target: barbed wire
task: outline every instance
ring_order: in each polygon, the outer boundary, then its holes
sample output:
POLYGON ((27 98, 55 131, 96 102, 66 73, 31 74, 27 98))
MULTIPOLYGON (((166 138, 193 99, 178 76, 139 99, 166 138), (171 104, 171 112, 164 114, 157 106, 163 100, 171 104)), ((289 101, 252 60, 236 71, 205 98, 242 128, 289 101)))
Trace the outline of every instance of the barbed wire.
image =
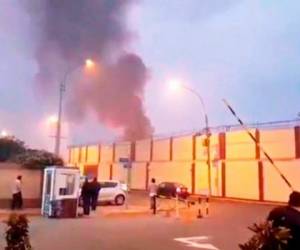
MULTIPOLYGON (((300 118, 295 118, 297 119, 277 121, 261 122, 245 124, 250 129, 270 130, 279 129, 284 129, 291 128, 296 126, 300 126, 300 118)), ((189 130, 176 131, 168 133, 161 133, 155 134, 150 138, 139 139, 139 141, 150 139, 161 140, 166 139, 172 137, 182 137, 196 134, 199 135, 205 135, 207 129, 203 127, 198 129, 197 128, 189 130)), ((208 127, 212 134, 218 133, 234 131, 238 131, 243 129, 240 124, 231 124, 229 125, 223 125, 208 127)), ((109 145, 115 143, 120 143, 125 141, 121 139, 114 139, 110 140, 100 140, 92 142, 77 144, 72 144, 67 147, 78 147, 83 146, 96 145, 100 144, 109 145)))

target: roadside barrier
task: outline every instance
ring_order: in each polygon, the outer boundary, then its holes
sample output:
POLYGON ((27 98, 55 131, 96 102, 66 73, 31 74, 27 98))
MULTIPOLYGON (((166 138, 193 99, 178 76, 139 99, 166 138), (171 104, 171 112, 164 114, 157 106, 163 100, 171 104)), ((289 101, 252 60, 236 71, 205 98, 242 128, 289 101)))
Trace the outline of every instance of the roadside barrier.
POLYGON ((157 198, 162 199, 168 201, 166 204, 166 209, 162 209, 159 205, 159 207, 158 211, 162 211, 165 212, 165 217, 170 217, 171 215, 171 211, 175 212, 175 217, 176 219, 180 218, 180 203, 184 203, 187 208, 190 208, 191 206, 195 206, 197 213, 196 217, 199 219, 205 217, 209 216, 209 197, 208 195, 202 196, 193 196, 185 200, 180 199, 178 196, 170 198, 171 197, 167 197, 161 196, 157 198))
POLYGON ((199 198, 198 196, 196 200, 195 197, 192 197, 189 201, 188 199, 187 204, 187 205, 189 209, 192 205, 196 205, 197 207, 197 218, 199 219, 209 215, 209 196, 200 196, 199 198))

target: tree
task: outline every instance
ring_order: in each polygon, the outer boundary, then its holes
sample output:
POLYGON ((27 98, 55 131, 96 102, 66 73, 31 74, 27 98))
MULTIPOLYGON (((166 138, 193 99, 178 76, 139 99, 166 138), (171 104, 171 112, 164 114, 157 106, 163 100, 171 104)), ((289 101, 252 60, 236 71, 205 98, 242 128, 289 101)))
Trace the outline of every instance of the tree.
POLYGON ((29 223, 27 217, 24 215, 19 215, 14 213, 9 216, 9 219, 5 222, 7 225, 6 233, 5 233, 7 245, 4 250, 31 250, 32 248, 30 243, 29 234, 29 223))
POLYGON ((62 159, 52 153, 43 150, 39 150, 27 149, 26 151, 15 156, 13 160, 11 160, 15 162, 23 165, 24 167, 34 169, 39 169, 43 168, 47 166, 55 165, 58 166, 62 166, 64 163, 62 159))
POLYGON ((16 155, 22 153, 26 151, 25 145, 23 141, 19 140, 14 137, 2 137, 4 138, 0 138, 0 162, 8 161, 8 160, 12 158, 16 155))
POLYGON ((31 149, 26 147, 24 142, 13 137, 4 137, 0 139, 0 162, 12 162, 20 164, 27 168, 36 169, 40 169, 46 166, 56 165, 60 166, 64 164, 63 160, 58 156, 52 153, 48 152, 44 150, 37 150, 31 149))
POLYGON ((290 230, 284 227, 274 227, 271 222, 266 221, 266 222, 258 224, 255 223, 255 224, 248 228, 255 234, 245 243, 239 245, 240 249, 243 250, 282 250, 286 249, 288 241, 291 237, 291 235, 290 230))

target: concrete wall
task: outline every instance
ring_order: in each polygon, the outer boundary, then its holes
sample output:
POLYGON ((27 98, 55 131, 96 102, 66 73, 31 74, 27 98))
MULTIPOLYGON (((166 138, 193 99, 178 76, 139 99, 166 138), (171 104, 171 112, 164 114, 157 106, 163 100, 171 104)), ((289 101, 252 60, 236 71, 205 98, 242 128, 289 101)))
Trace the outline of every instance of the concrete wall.
MULTIPOLYGON (((200 136, 197 136, 196 139, 196 159, 199 160, 206 160, 207 158, 207 147, 205 144, 206 136, 204 135, 200 136)), ((211 157, 217 157, 219 148, 219 142, 218 135, 212 135, 210 138, 210 145, 211 157)))
POLYGON ((141 190, 146 189, 147 177, 147 163, 134 163, 131 170, 131 188, 141 190))
POLYGON ((76 163, 76 161, 74 153, 76 149, 77 148, 70 148, 68 149, 69 151, 69 155, 68 164, 72 164, 71 165, 76 163))
MULTIPOLYGON (((233 131, 225 133, 213 134, 210 138, 210 151, 211 155, 210 180, 207 162, 207 147, 205 135, 198 136, 190 135, 172 138, 136 141, 135 147, 131 148, 131 143, 122 143, 114 145, 101 145, 101 159, 98 173, 99 179, 117 179, 127 181, 127 171, 118 164, 118 159, 122 157, 130 158, 135 155, 131 171, 131 186, 135 189, 145 189, 149 181, 153 176, 158 182, 167 181, 175 181, 183 184, 196 193, 207 193, 209 188, 209 181, 211 185, 211 194, 215 196, 265 201, 286 201, 290 192, 289 189, 275 169, 267 160, 262 152, 245 131, 233 131), (130 150, 135 150, 132 155, 130 150)), ((295 189, 300 190, 300 134, 300 127, 274 130, 251 130, 251 132, 261 145, 275 161, 279 168, 291 182, 295 189)), ((79 159, 83 158, 85 154, 84 149, 75 148, 71 148, 71 160, 80 166, 79 159)), ((90 145, 87 149, 88 162, 96 161, 96 148, 90 145)))
POLYGON ((98 174, 98 179, 101 180, 108 180, 110 179, 111 165, 110 163, 101 163, 100 165, 99 163, 98 174))
POLYGON ((98 164, 99 162, 100 157, 99 154, 100 154, 99 147, 98 145, 92 145, 87 147, 87 164, 98 164))
MULTIPOLYGON (((265 161, 263 163, 264 187, 264 196, 265 200, 272 201, 287 201, 291 191, 277 172, 270 164, 269 162, 265 161)), ((284 175, 288 177, 288 179, 296 190, 300 191, 300 159, 292 161, 286 161, 276 162, 276 164, 284 175)))
POLYGON ((161 139, 153 141, 153 161, 169 161, 170 159, 170 140, 169 138, 167 139, 161 139))
POLYGON ((228 197, 245 199, 249 199, 258 200, 259 198, 259 187, 258 180, 259 182, 258 173, 258 163, 255 161, 235 161, 233 162, 226 162, 226 177, 225 175, 226 183, 226 196, 228 197))
MULTIPOLYGON (((294 142, 295 140, 295 132, 293 128, 289 129, 274 130, 266 131, 264 130, 260 132, 260 139, 261 145, 265 150, 271 154, 274 159, 291 159, 295 158, 296 154, 295 146, 296 146, 294 142)), ((261 158, 265 158, 263 154, 261 158)))
POLYGON ((4 208, 9 207, 11 203, 12 191, 12 186, 14 181, 18 175, 22 175, 22 191, 24 202, 24 207, 40 207, 41 205, 42 181, 43 177, 42 176, 43 172, 40 170, 30 170, 22 167, 16 164, 4 163, 0 163, 0 208, 4 208))
POLYGON ((80 150, 80 163, 81 163, 85 164, 87 161, 87 146, 82 146, 80 150))
POLYGON ((124 182, 127 182, 127 168, 125 168, 124 169, 123 164, 119 163, 116 163, 112 165, 112 179, 117 180, 124 182))
POLYGON ((80 151, 80 147, 74 147, 76 148, 71 148, 72 152, 72 162, 70 163, 74 164, 78 164, 79 162, 80 151))
POLYGON ((151 140, 141 140, 136 142, 135 158, 137 162, 143 162, 150 161, 151 153, 151 140))
POLYGON ((222 196, 222 187, 223 183, 222 176, 222 166, 220 161, 216 161, 211 163, 211 179, 212 195, 217 196, 222 196))
POLYGON ((193 157, 193 137, 191 136, 186 136, 184 137, 178 137, 173 139, 173 160, 176 161, 191 161, 193 157))
POLYGON ((113 160, 113 156, 114 152, 113 145, 103 145, 101 148, 101 163, 111 163, 113 160))
POLYGON ((116 144, 115 149, 115 161, 118 162, 119 162, 120 157, 121 158, 130 158, 131 154, 131 143, 127 142, 123 142, 125 143, 116 144))
MULTIPOLYGON (((255 159, 256 157, 256 147, 254 142, 253 141, 245 131, 236 131, 234 132, 226 133, 226 159, 231 160, 231 159, 236 160, 244 160, 255 159)), ((251 130, 251 134, 255 135, 255 130, 251 130)))
POLYGON ((186 185, 191 191, 191 164, 187 163, 169 162, 152 162, 149 167, 149 179, 154 178, 159 182, 169 181, 173 182, 177 182, 186 185))

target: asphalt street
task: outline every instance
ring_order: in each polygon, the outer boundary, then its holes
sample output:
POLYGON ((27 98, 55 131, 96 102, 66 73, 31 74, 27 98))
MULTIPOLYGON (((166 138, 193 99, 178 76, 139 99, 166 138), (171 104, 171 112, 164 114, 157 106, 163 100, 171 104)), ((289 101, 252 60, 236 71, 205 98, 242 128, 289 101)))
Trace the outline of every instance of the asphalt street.
MULTIPOLYGON (((212 202, 210 208, 210 216, 202 219, 196 219, 195 214, 192 213, 179 219, 175 219, 174 212, 170 217, 166 217, 167 213, 161 212, 156 216, 149 214, 129 215, 127 214, 115 216, 103 216, 101 211, 112 209, 116 209, 110 206, 100 207, 97 213, 85 218, 69 219, 49 219, 38 217, 31 217, 30 229, 31 241, 35 250, 109 250, 113 249, 136 250, 149 250, 158 249, 173 250, 192 249, 192 247, 197 249, 209 249, 232 250, 238 249, 238 243, 243 243, 249 238, 251 234, 247 227, 254 222, 258 222, 264 219, 272 206, 230 202, 212 202)), ((4 237, 0 237, 0 249, 4 249, 4 237)), ((4 225, 0 225, 0 236, 4 234, 4 225)))

